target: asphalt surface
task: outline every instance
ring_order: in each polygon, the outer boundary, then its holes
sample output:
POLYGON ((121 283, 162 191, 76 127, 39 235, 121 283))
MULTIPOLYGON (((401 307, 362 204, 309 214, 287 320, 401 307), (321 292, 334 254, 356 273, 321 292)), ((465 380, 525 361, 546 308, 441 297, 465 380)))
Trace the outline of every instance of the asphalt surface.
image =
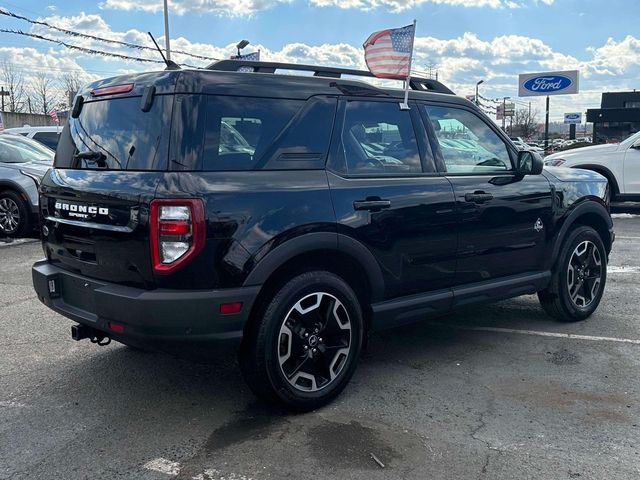
POLYGON ((612 253, 606 294, 595 316, 579 324, 559 324, 544 315, 535 297, 524 297, 487 306, 474 307, 437 320, 374 336, 351 384, 332 405, 306 415, 290 415, 260 405, 241 380, 232 351, 189 352, 187 359, 168 354, 136 351, 114 343, 106 347, 70 340, 70 322, 39 304, 31 288, 30 265, 43 254, 36 241, 0 246, 0 479, 224 479, 229 480, 303 478, 352 479, 636 479, 640 477, 640 309, 638 305, 640 274, 640 217, 615 218, 618 239, 612 253))

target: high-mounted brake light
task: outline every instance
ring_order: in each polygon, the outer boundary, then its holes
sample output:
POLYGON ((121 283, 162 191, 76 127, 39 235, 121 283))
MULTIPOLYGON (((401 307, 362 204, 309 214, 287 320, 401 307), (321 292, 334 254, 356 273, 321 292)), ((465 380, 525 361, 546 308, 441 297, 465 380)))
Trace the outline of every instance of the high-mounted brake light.
POLYGON ((203 249, 205 242, 205 229, 204 206, 201 199, 160 199, 151 201, 150 210, 150 243, 154 273, 161 274, 170 274, 182 267, 203 249))
POLYGON ((113 86, 105 87, 94 89, 89 93, 94 97, 119 94, 128 93, 132 91, 134 87, 133 83, 125 84, 113 86))

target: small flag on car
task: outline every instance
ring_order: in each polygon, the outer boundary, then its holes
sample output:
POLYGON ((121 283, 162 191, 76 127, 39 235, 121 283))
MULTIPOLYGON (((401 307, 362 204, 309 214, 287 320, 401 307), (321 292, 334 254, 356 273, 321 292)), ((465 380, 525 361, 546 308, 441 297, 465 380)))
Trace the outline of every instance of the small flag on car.
POLYGON ((56 110, 50 110, 48 114, 52 119, 57 126, 59 123, 59 119, 56 110))
POLYGON ((415 31, 415 22, 414 24, 395 29, 389 29, 373 33, 365 42, 363 46, 365 51, 365 61, 371 73, 380 78, 399 79, 406 79, 410 74, 413 46, 415 31))
POLYGON ((416 20, 413 24, 404 27, 376 32, 369 36, 363 45, 365 52, 365 61, 370 72, 378 78, 393 79, 405 79, 405 91, 404 102, 399 105, 402 110, 409 110, 408 100, 410 84, 411 70, 413 52, 416 29, 416 20))

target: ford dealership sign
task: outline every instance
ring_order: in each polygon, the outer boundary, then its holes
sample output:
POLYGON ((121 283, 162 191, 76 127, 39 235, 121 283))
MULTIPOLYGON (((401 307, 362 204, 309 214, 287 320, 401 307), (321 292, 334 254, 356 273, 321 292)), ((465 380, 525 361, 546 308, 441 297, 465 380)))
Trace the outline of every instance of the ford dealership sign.
POLYGON ((519 97, 530 96, 540 96, 578 93, 579 89, 579 71, 565 71, 563 72, 551 72, 527 74, 521 74, 519 77, 519 97))

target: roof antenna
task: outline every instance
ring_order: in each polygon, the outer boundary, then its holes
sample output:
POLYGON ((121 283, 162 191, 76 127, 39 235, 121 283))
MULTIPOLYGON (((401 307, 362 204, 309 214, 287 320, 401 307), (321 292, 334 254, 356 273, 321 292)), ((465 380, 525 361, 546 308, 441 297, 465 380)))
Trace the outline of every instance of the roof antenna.
POLYGON ((163 60, 166 65, 166 69, 169 70, 179 70, 181 69, 179 65, 171 60, 167 60, 167 59, 163 53, 162 50, 157 43, 151 32, 148 32, 148 34, 151 38, 154 44, 161 56, 163 60))

